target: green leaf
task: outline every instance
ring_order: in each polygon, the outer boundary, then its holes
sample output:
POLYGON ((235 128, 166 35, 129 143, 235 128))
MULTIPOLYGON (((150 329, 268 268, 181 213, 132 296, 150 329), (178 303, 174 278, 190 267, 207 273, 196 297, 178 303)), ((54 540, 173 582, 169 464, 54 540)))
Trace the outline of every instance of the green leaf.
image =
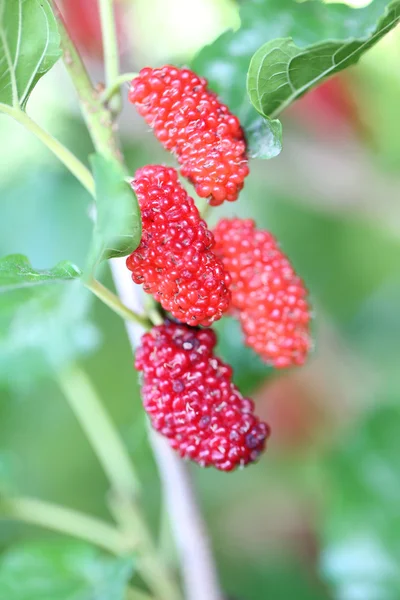
POLYGON ((132 557, 112 558, 106 557, 89 545, 62 541, 55 542, 33 542, 16 546, 4 554, 0 563, 0 597, 9 600, 125 600, 125 592, 127 584, 132 575, 133 567, 132 557))
POLYGON ((30 94, 38 81, 57 61, 61 55, 59 35, 55 19, 47 0, 0 0, 0 102, 8 105, 25 107, 30 94))
POLYGON ((24 255, 10 255, 0 260, 0 379, 19 381, 29 377, 43 374, 49 367, 58 368, 72 359, 77 354, 93 349, 97 342, 97 332, 85 318, 91 295, 79 282, 80 270, 70 262, 62 262, 50 270, 35 270, 24 255))
POLYGON ((89 259, 88 271, 92 272, 101 261, 116 257, 126 256, 135 250, 140 243, 141 235, 141 220, 140 211, 136 197, 131 187, 125 180, 125 175, 122 169, 117 163, 105 158, 99 154, 91 155, 91 160, 96 186, 96 194, 97 216, 89 259))
POLYGON ((319 12, 321 17, 320 26, 320 38, 330 38, 315 44, 295 44, 291 37, 271 40, 262 46, 252 57, 248 73, 247 86, 249 97, 256 110, 263 116, 277 115, 292 102, 326 78, 356 63, 363 54, 399 23, 400 17, 400 2, 397 0, 389 5, 374 27, 377 2, 364 9, 351 9, 342 5, 326 5, 321 11, 321 6, 311 2, 300 5, 306 15, 314 19, 319 12), (348 22, 354 24, 350 28, 348 22))
POLYGON ((358 598, 365 600, 398 600, 400 587, 400 572, 398 566, 400 562, 400 515, 399 511, 400 493, 400 480, 398 474, 400 459, 399 431, 400 427, 400 408, 388 406, 374 410, 364 421, 358 422, 356 428, 346 437, 341 436, 339 449, 324 466, 324 474, 328 474, 329 480, 324 483, 324 489, 328 489, 321 560, 322 573, 334 589, 334 597, 342 600, 352 600, 358 598))
POLYGON ((80 269, 75 265, 67 261, 61 262, 52 269, 48 270, 35 270, 26 256, 19 254, 13 254, 0 259, 0 294, 17 289, 33 287, 51 282, 60 282, 73 279, 80 277, 81 273, 80 269))

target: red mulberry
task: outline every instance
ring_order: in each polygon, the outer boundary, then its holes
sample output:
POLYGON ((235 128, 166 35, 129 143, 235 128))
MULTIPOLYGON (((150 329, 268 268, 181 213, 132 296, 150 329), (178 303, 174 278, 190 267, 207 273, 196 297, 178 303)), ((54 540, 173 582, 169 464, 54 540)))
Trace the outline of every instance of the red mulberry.
POLYGON ((190 459, 205 467, 212 466, 225 472, 255 461, 264 449, 270 428, 253 414, 254 406, 251 400, 243 397, 231 381, 232 369, 212 353, 217 340, 213 330, 193 329, 181 324, 167 323, 154 328, 142 337, 142 343, 136 354, 136 368, 143 373, 143 383, 142 394, 144 406, 154 428, 168 438, 170 444, 182 457, 190 459))
POLYGON ((229 219, 219 221, 214 233, 216 243, 215 251, 221 258, 232 279, 231 287, 233 312, 240 320, 247 344, 260 354, 264 361, 278 368, 303 364, 311 347, 311 339, 309 331, 310 311, 306 298, 307 292, 302 280, 297 276, 287 257, 280 250, 274 237, 266 231, 256 230, 253 220, 229 219))
POLYGON ((143 230, 140 246, 127 258, 127 266, 132 272, 132 278, 135 283, 142 284, 146 292, 153 294, 156 300, 177 319, 194 326, 200 324, 206 326, 219 319, 229 306, 231 296, 229 290, 230 279, 219 258, 213 253, 214 239, 205 222, 201 219, 194 202, 179 183, 177 173, 174 169, 161 166, 147 166, 138 171, 132 184, 137 194, 141 210, 143 230))
POLYGON ((139 76, 132 81, 129 96, 130 101, 136 105, 138 111, 153 129, 159 141, 169 150, 175 153, 181 166, 181 173, 193 183, 199 196, 210 199, 210 205, 219 205, 225 200, 232 201, 236 200, 241 189, 245 178, 249 172, 244 135, 238 119, 230 113, 227 107, 219 101, 215 94, 207 90, 207 81, 187 69, 180 69, 170 66, 155 69, 145 68, 141 70, 139 76))

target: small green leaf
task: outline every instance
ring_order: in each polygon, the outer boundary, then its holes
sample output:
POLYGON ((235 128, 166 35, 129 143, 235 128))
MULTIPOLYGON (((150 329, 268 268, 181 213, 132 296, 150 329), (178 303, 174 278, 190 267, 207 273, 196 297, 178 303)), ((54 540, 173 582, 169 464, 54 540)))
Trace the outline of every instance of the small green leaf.
POLYGON ((272 120, 268 118, 259 118, 254 120, 247 128, 246 131, 248 146, 248 153, 251 158, 270 159, 279 155, 282 149, 282 124, 278 119, 272 120))
POLYGON ((400 494, 400 480, 398 474, 400 459, 399 431, 400 427, 400 412, 398 407, 378 407, 363 420, 357 422, 356 428, 346 437, 341 436, 339 448, 323 466, 324 476, 328 478, 323 487, 328 490, 323 531, 321 562, 322 574, 333 587, 335 598, 346 599, 361 598, 365 600, 398 600, 400 587, 400 572, 398 566, 400 562, 400 516, 399 512, 400 494))
POLYGON ((10 600, 126 600, 126 588, 133 571, 133 557, 111 558, 105 556, 89 545, 64 541, 53 542, 32 542, 16 546, 4 554, 0 563, 0 598, 10 600))
POLYGON ((49 270, 35 270, 26 256, 18 254, 13 254, 0 259, 0 294, 5 292, 23 288, 27 288, 48 283, 52 281, 57 282, 74 279, 81 276, 81 270, 75 265, 67 261, 60 262, 53 268, 49 270))
POLYGON ((47 0, 0 0, 0 102, 8 105, 25 107, 30 94, 38 81, 57 61, 61 55, 59 35, 55 19, 47 0))
POLYGON ((62 262, 50 270, 35 270, 24 255, 10 255, 0 260, 0 379, 20 381, 31 376, 41 375, 50 368, 58 368, 72 359, 78 354, 91 350, 96 345, 98 337, 96 330, 85 318, 91 295, 82 285, 79 279, 81 272, 76 266, 69 262, 62 262))
POLYGON ((96 187, 96 194, 97 216, 93 234, 92 245, 90 253, 88 271, 92 272, 101 261, 116 257, 126 256, 135 250, 140 243, 141 235, 141 220, 140 211, 136 197, 131 187, 125 180, 125 175, 122 169, 117 163, 105 158, 99 154, 94 154, 91 158, 96 187))

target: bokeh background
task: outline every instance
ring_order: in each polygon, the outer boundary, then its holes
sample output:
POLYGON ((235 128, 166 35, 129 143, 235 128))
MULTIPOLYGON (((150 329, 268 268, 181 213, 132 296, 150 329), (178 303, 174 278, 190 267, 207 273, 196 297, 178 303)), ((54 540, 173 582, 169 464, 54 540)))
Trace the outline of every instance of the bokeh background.
MULTIPOLYGON (((230 474, 192 469, 211 534, 225 590, 239 600, 325 600, 398 600, 400 596, 400 200, 400 30, 396 29, 365 55, 359 64, 304 97, 283 114, 284 148, 280 156, 270 161, 253 160, 249 179, 238 203, 213 209, 211 222, 228 213, 252 218, 276 235, 310 290, 314 315, 315 351, 304 368, 274 373, 242 346, 240 330, 229 318, 218 323, 220 354, 233 364, 241 391, 255 399, 259 414, 271 423, 273 432, 267 453, 256 466, 230 474)), ((50 297, 47 314, 35 314, 35 307, 22 308, 12 330, 0 331, 0 481, 3 488, 53 501, 108 518, 105 501, 107 482, 86 439, 61 394, 51 370, 73 357, 90 376, 103 402, 119 428, 143 481, 147 514, 154 530, 158 527, 161 501, 158 476, 148 445, 137 380, 122 321, 99 302, 75 287, 62 303, 50 297)), ((0 183, 0 256, 16 252, 27 254, 35 268, 46 268, 65 258, 83 265, 91 238, 90 197, 45 148, 18 125, 1 116, 0 183)), ((238 4, 232 0, 127 0, 117 5, 123 72, 168 62, 188 63, 196 51, 226 29, 239 25, 238 4)), ((92 146, 79 114, 76 96, 60 63, 39 84, 30 101, 30 114, 86 162, 92 146)), ((102 79, 100 31, 93 0, 64 0, 65 14, 95 79, 102 79)), ((125 106, 120 122, 130 171, 145 164, 171 161, 130 106, 125 106)), ((20 540, 50 537, 44 530, 1 521, 0 545, 3 550, 20 540)), ((112 287, 108 270, 103 271, 103 281, 112 287)))

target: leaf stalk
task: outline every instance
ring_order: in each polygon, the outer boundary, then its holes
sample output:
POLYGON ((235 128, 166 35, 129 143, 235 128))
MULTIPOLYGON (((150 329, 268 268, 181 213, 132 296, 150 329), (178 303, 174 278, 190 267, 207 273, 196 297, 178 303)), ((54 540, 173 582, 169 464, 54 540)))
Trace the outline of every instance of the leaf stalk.
POLYGON ((100 98, 102 102, 107 103, 118 91, 119 93, 120 88, 123 84, 128 83, 138 76, 138 72, 128 73, 122 74, 115 78, 111 83, 107 85, 106 89, 101 93, 100 98))
POLYGON ((61 533, 72 536, 100 547, 107 551, 117 555, 132 551, 134 547, 123 535, 120 531, 110 524, 94 517, 76 511, 72 509, 29 497, 17 497, 13 498, 7 498, 1 502, 1 514, 9 519, 43 527, 61 533))

